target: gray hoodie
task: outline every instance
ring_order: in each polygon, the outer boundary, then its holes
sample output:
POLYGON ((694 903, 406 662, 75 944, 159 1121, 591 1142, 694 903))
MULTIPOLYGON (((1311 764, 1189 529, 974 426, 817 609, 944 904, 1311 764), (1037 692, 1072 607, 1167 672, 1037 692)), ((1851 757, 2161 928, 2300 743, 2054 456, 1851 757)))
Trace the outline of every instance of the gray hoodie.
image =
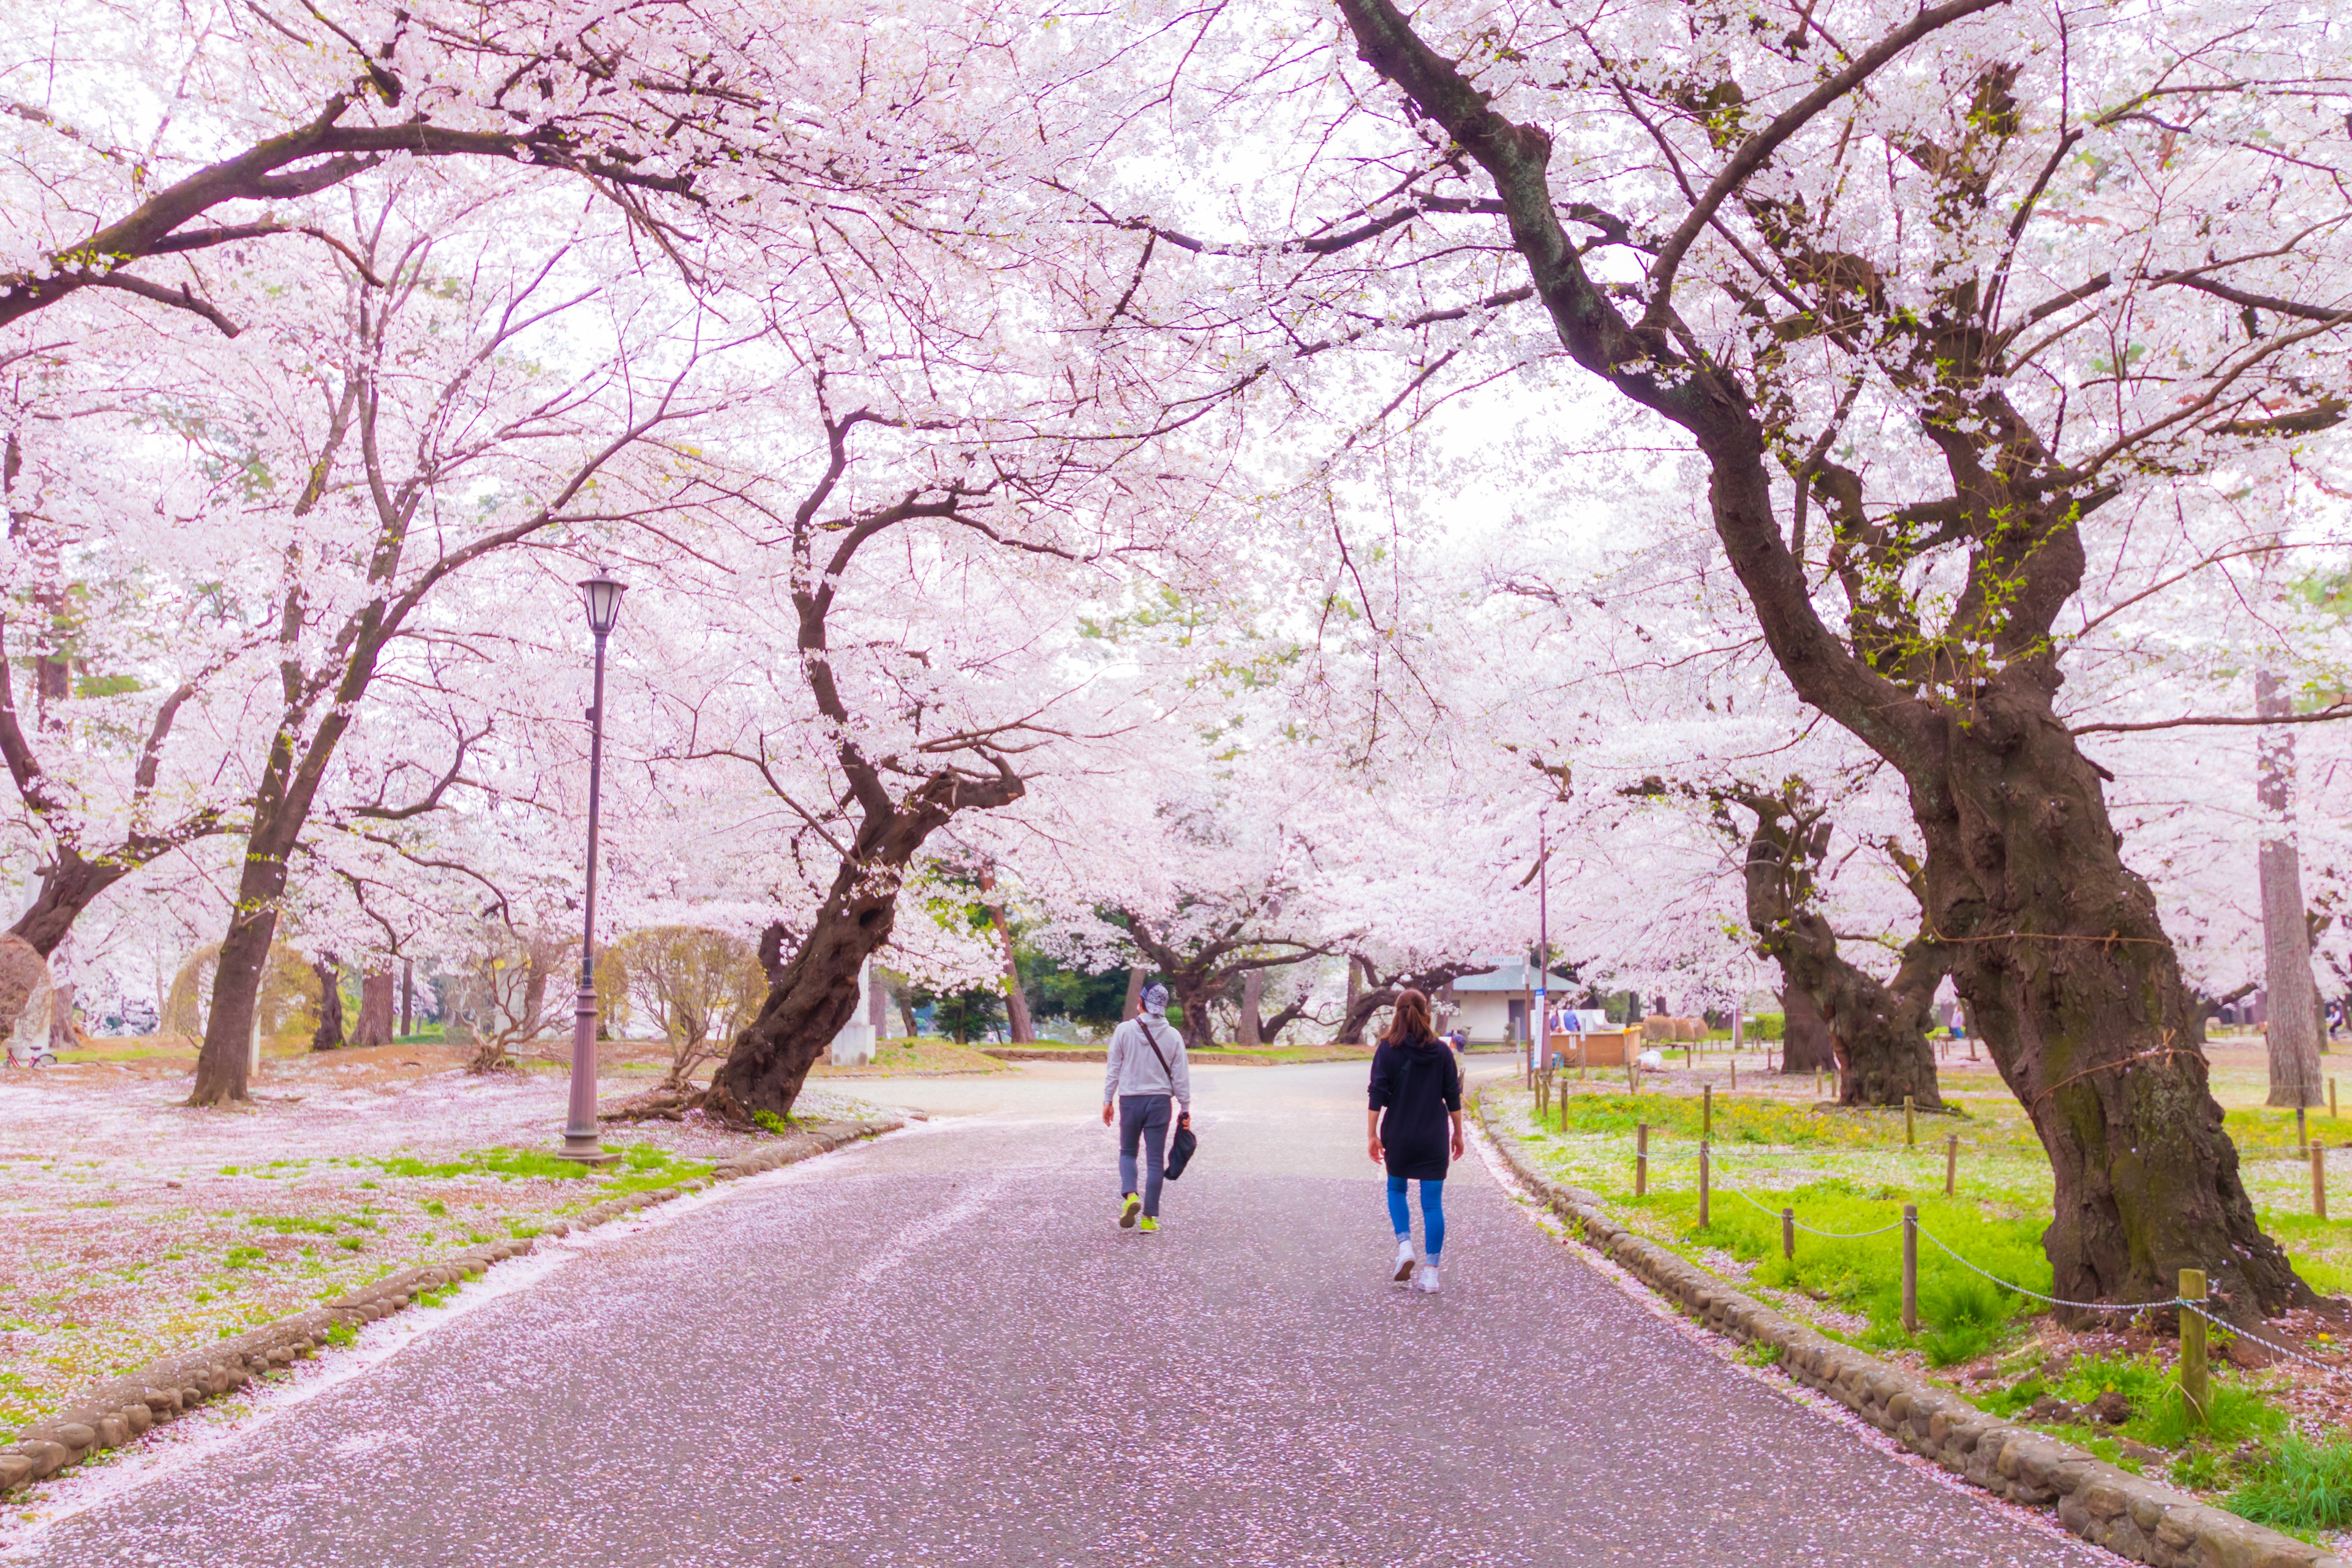
POLYGON ((1188 1060, 1181 1033, 1162 1016, 1145 1013, 1120 1025, 1113 1036, 1108 1047, 1105 1085, 1106 1105, 1124 1095, 1172 1094, 1184 1113, 1189 1114, 1191 1096, 1188 1060), (1146 1025, 1151 1033, 1147 1040, 1146 1025))

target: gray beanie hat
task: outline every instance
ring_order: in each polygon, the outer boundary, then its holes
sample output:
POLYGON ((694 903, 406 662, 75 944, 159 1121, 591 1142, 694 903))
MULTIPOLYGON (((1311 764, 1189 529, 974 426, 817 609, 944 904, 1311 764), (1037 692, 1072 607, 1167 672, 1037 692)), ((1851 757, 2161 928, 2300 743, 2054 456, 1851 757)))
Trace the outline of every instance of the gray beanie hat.
POLYGON ((1164 1014, 1171 997, 1165 985, 1155 982, 1147 985, 1141 994, 1140 1004, 1143 1010, 1155 1015, 1164 1014))

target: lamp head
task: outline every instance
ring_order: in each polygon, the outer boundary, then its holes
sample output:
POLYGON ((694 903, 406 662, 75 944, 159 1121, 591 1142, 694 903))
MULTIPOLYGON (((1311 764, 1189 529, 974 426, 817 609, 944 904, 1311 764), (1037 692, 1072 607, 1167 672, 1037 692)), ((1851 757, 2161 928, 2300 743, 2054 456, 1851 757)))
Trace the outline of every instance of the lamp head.
POLYGON ((627 585, 612 577, 607 570, 600 564, 594 575, 577 584, 585 606, 592 633, 600 639, 609 635, 616 625, 621 599, 627 585))

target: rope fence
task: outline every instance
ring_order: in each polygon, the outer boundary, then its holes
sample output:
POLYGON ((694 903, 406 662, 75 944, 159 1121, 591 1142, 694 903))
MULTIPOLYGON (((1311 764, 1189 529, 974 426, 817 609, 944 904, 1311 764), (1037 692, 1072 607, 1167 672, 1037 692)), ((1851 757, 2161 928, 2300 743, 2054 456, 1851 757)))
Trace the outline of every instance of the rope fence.
MULTIPOLYGON (((1902 1311, 1905 1332, 1918 1331, 1916 1242, 1923 1237, 1950 1259, 2000 1289, 2059 1309, 2132 1315, 2165 1308, 2181 1311, 2180 1388, 2201 1420, 2210 1411, 2206 1351, 2208 1326, 2263 1348, 2274 1356, 2308 1366, 2336 1381, 2352 1384, 2352 1373, 2215 1316, 2209 1309, 2202 1270, 2182 1269, 2180 1291, 2171 1297, 2129 1303, 2078 1301, 2059 1298, 2003 1279, 1977 1264, 1919 1223, 1916 1205, 1905 1204, 1902 1217, 1881 1227, 1853 1232, 1826 1231, 1797 1221, 1793 1206, 1771 1207, 1743 1188, 1720 1182, 1710 1154, 1711 1085, 1704 1102, 1701 1140, 1694 1152, 1664 1158, 1666 1166, 1695 1165, 1698 1173, 1699 1225, 1707 1226, 1710 1194, 1717 1189, 1782 1222, 1784 1257, 1794 1259, 1794 1237, 1798 1232, 1829 1240, 1861 1240, 1903 1231, 1902 1311)), ((1636 1194, 1645 1194, 1653 1158, 1649 1150, 1650 1123, 1636 1123, 1636 1194)), ((2319 1144, 2310 1144, 2315 1212, 2325 1218, 2324 1165, 2319 1144)), ((1952 1196, 1958 1139, 1948 1140, 1946 1196, 1952 1196)))

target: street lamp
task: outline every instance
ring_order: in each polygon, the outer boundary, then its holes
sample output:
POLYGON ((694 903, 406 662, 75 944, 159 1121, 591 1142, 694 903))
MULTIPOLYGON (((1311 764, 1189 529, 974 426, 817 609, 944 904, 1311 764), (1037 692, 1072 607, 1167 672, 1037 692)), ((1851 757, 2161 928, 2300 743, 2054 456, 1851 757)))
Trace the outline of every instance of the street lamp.
POLYGON ((587 832, 587 862, 581 974, 576 1001, 567 1124, 560 1157, 589 1163, 604 1163, 618 1157, 601 1152, 597 1117, 596 1004, 593 987, 593 948, 599 823, 603 712, 606 642, 614 627, 625 586, 600 565, 594 575, 578 584, 594 642, 593 701, 586 715, 592 726, 587 832))

